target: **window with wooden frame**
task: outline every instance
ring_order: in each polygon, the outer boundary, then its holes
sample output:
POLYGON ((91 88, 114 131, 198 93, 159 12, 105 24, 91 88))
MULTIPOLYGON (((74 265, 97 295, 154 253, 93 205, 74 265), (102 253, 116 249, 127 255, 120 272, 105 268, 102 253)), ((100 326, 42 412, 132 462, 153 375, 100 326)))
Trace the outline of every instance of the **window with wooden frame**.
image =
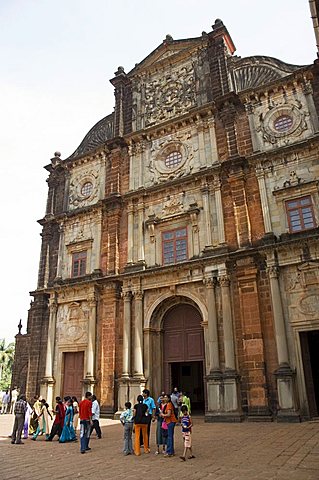
POLYGON ((71 277, 78 277, 82 276, 86 274, 87 255, 87 251, 84 251, 80 252, 76 252, 72 253, 72 264, 71 277))
POLYGON ((317 227, 316 226, 315 218, 313 208, 312 199, 310 195, 302 197, 293 199, 294 200, 287 200, 285 203, 288 221, 288 224, 290 233, 297 232, 317 227))
POLYGON ((164 265, 181 262, 187 260, 188 256, 187 247, 187 228, 185 227, 163 232, 162 233, 162 257, 164 265))

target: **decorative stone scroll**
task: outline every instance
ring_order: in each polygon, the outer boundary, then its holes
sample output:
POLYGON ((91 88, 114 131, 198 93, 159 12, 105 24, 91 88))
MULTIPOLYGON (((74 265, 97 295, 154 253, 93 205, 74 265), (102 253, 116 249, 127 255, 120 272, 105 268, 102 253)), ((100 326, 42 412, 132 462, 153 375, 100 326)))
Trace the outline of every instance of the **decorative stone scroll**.
POLYGON ((145 103, 144 107, 145 115, 145 126, 149 126, 154 124, 159 123, 177 116, 187 113, 191 107, 195 106, 196 97, 195 90, 195 82, 193 70, 193 66, 189 64, 174 70, 170 73, 146 83, 145 88, 145 103))

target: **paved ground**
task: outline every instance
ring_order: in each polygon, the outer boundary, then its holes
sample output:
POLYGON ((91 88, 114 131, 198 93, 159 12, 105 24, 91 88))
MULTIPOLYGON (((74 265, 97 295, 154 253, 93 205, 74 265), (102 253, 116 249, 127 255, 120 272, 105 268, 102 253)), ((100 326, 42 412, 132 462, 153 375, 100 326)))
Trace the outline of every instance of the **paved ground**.
POLYGON ((82 456, 79 451, 79 443, 60 444, 56 441, 47 444, 41 436, 35 443, 26 439, 24 445, 11 445, 9 437, 13 420, 13 415, 0 415, 0 478, 6 480, 41 480, 45 479, 56 480, 62 479, 69 480, 80 479, 85 477, 91 480, 123 479, 128 480, 166 480, 179 479, 186 480, 319 480, 319 422, 312 422, 296 424, 258 423, 226 424, 205 424, 201 418, 195 419, 196 424, 193 433, 193 439, 195 459, 183 462, 178 458, 182 451, 181 435, 178 426, 175 435, 176 456, 172 458, 154 455, 155 450, 154 439, 155 427, 151 434, 151 455, 146 455, 142 453, 141 457, 130 456, 124 457, 121 452, 122 444, 122 426, 116 421, 102 420, 103 439, 92 438, 90 445, 93 449, 82 456))

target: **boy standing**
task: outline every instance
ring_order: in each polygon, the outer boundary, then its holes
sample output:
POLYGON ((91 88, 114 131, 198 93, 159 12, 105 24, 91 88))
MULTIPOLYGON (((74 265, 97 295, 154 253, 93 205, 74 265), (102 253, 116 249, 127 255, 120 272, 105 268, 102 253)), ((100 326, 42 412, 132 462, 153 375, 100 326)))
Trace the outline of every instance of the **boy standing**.
POLYGON ((182 434, 184 442, 184 450, 183 455, 179 457, 182 461, 186 461, 186 456, 187 450, 188 450, 190 454, 188 458, 190 459, 195 458, 195 457, 192 452, 191 430, 193 425, 192 420, 185 405, 183 405, 181 409, 182 413, 181 422, 182 430, 182 434))
POLYGON ((132 443, 133 421, 133 412, 131 402, 126 402, 125 405, 126 410, 120 415, 120 420, 124 428, 124 446, 123 451, 124 455, 129 455, 134 453, 132 443))

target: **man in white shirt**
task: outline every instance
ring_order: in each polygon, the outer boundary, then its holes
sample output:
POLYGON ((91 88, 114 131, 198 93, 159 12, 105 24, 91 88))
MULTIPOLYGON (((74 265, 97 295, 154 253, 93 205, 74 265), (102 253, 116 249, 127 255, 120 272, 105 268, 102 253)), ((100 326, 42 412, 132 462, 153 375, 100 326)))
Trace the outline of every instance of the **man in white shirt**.
POLYGON ((2 403, 1 414, 6 414, 8 410, 8 407, 10 403, 10 394, 8 390, 6 390, 2 397, 2 403))
POLYGON ((101 431, 99 423, 100 413, 100 407, 95 395, 92 395, 92 422, 90 434, 91 435, 94 429, 95 429, 98 440, 99 439, 101 438, 101 431))

